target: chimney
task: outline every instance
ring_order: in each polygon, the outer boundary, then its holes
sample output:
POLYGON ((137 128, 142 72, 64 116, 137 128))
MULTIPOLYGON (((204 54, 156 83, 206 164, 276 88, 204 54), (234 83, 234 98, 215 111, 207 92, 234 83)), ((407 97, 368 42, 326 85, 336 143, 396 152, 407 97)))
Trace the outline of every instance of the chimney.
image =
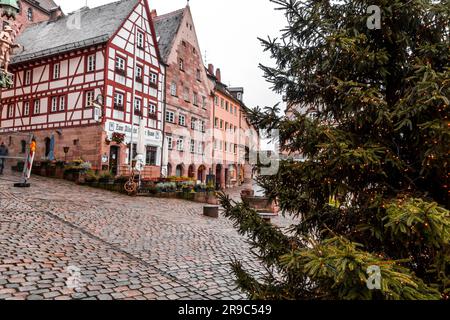
POLYGON ((50 10, 50 21, 54 21, 59 19, 59 18, 63 16, 63 13, 60 7, 55 7, 50 10))
POLYGON ((213 64, 209 64, 208 67, 208 72, 212 75, 214 75, 214 65, 213 64))
POLYGON ((157 12, 158 11, 154 9, 152 10, 151 11, 151 19, 153 19, 157 17, 158 16, 157 12))
POLYGON ((221 82, 221 72, 220 68, 217 68, 216 73, 216 77, 219 82, 221 82))

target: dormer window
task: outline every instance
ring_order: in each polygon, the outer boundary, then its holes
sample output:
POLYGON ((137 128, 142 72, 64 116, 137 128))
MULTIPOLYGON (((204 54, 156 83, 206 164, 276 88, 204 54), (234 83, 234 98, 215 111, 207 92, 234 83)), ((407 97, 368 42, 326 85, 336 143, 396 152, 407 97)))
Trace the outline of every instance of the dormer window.
POLYGON ((179 69, 182 71, 184 71, 184 60, 180 58, 179 61, 179 69))
POLYGON ((28 8, 27 13, 27 17, 28 21, 32 22, 33 20, 33 10, 32 8, 28 8))

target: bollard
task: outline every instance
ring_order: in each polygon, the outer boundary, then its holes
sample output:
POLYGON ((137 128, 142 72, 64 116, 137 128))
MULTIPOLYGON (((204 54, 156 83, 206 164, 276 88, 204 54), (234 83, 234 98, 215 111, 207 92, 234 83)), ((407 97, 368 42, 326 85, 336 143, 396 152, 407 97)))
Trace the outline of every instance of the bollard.
POLYGON ((219 216, 219 206, 215 206, 211 205, 209 206, 204 206, 204 216, 210 217, 213 218, 218 218, 219 216))

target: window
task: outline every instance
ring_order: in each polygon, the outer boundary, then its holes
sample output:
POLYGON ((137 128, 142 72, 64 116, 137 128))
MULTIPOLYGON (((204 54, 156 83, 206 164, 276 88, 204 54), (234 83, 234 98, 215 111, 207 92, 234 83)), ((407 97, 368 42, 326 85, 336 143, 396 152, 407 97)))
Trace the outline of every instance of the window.
POLYGON ((58 108, 58 98, 56 97, 52 97, 51 100, 51 112, 56 112, 58 108))
POLYGON ((223 120, 220 120, 220 129, 223 129, 223 120))
POLYGON ((173 138, 169 136, 167 138, 167 142, 168 148, 169 150, 173 150, 173 138))
POLYGON ((136 81, 140 83, 143 83, 143 77, 142 79, 143 70, 141 66, 136 66, 136 81))
POLYGON ((214 124, 215 128, 218 128, 219 120, 218 118, 215 118, 215 120, 214 124))
POLYGON ((191 121, 191 128, 192 130, 196 130, 197 128, 197 120, 196 118, 192 118, 191 121))
POLYGON ((134 115, 141 116, 142 114, 141 107, 142 109, 142 100, 139 98, 135 98, 134 105, 134 115))
POLYGON ((152 166, 156 166, 157 162, 157 147, 147 146, 146 149, 146 165, 152 166))
POLYGON ((27 102, 24 102, 23 111, 23 115, 25 116, 29 116, 30 112, 30 104, 27 100, 27 102))
POLYGON ((229 126, 227 121, 226 123, 225 121, 225 130, 228 131, 228 126, 229 126))
POLYGON ((67 97, 63 96, 60 96, 59 99, 59 111, 65 111, 65 101, 66 103, 65 98, 67 97))
POLYGON ((122 111, 124 110, 124 95, 121 93, 116 93, 114 97, 114 109, 122 111))
POLYGON ((35 100, 34 103, 33 114, 36 115, 40 114, 40 100, 35 100))
POLYGON ((32 72, 31 70, 27 70, 26 72, 25 70, 25 74, 24 85, 30 85, 31 83, 32 76, 32 72))
POLYGON ((214 139, 214 150, 217 150, 218 146, 217 140, 214 139))
POLYGON ((87 59, 87 72, 91 72, 95 71, 96 67, 96 57, 94 53, 93 55, 89 55, 87 59))
POLYGON ((199 81, 201 81, 201 74, 200 69, 197 69, 196 72, 196 79, 199 81))
POLYGON ((145 37, 144 33, 140 32, 138 32, 137 37, 137 47, 140 49, 144 49, 144 45, 145 37))
POLYGON ((24 154, 26 153, 27 142, 25 140, 21 140, 21 153, 24 154))
POLYGON ((205 110, 207 106, 207 100, 205 96, 202 96, 202 106, 205 110))
POLYGON ((228 150, 228 144, 226 141, 224 144, 225 152, 229 151, 228 150))
POLYGON ((180 113, 179 118, 179 125, 184 126, 186 126, 186 117, 185 115, 181 115, 180 113))
POLYGON ((177 151, 184 151, 184 139, 185 138, 181 137, 177 140, 177 151))
POLYGON ((224 100, 225 99, 221 98, 221 107, 223 110, 224 106, 224 100))
POLYGON ((229 109, 229 105, 228 100, 225 104, 226 106, 225 110, 228 111, 229 109))
POLYGON ((155 115, 156 115, 156 111, 157 111, 156 105, 150 103, 149 106, 149 116, 152 117, 155 115))
POLYGON ((171 111, 167 111, 166 114, 166 122, 171 123, 175 123, 175 113, 171 111))
POLYGON ((234 144, 234 154, 237 154, 238 147, 237 144, 234 144))
POLYGON ((195 140, 191 140, 190 145, 190 151, 191 153, 195 153, 195 140))
MULTIPOLYGON (((158 82, 158 74, 153 72, 151 72, 150 75, 150 83, 152 86, 156 86, 157 88, 158 82)), ((173 94, 171 95, 176 95, 176 88, 175 90, 175 94, 173 94)), ((175 85, 176 87, 176 84, 175 85)))
POLYGON ((170 87, 170 91, 172 96, 177 96, 177 86, 175 82, 172 82, 170 87))
POLYGON ((118 56, 116 58, 116 72, 124 76, 125 74, 125 59, 122 58, 118 56))
POLYGON ((201 128, 200 128, 203 133, 205 132, 206 126, 205 121, 201 121, 200 126, 201 124, 201 128))
POLYGON ((33 21, 33 10, 32 8, 28 8, 27 13, 27 17, 28 21, 33 21))
POLYGON ((179 61, 179 69, 182 71, 184 71, 184 60, 180 58, 179 61))
POLYGON ((219 104, 219 99, 216 95, 214 98, 214 102, 217 107, 219 104))
POLYGON ((65 111, 65 96, 55 96, 51 98, 51 112, 65 111))
POLYGON ((203 154, 203 143, 198 142, 200 143, 197 144, 197 150, 198 154, 203 154))
POLYGON ((15 105, 11 104, 9 105, 8 106, 8 118, 13 118, 14 116, 14 106, 15 105))
POLYGON ((59 79, 60 77, 60 65, 59 63, 55 63, 53 66, 53 79, 59 79))
POLYGON ((87 90, 85 98, 86 96, 85 104, 86 102, 86 107, 88 107, 92 106, 95 98, 95 92, 93 91, 88 91, 87 90))
POLYGON ((190 98, 189 100, 189 88, 185 87, 184 90, 184 100, 187 102, 189 102, 190 98))
POLYGON ((193 101, 194 106, 198 106, 198 96, 196 92, 194 92, 193 101))

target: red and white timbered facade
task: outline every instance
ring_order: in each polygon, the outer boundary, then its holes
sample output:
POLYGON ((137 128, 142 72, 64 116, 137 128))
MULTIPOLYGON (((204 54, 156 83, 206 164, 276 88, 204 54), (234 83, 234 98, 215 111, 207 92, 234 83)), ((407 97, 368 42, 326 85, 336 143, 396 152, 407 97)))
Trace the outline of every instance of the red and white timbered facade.
POLYGON ((64 130, 77 129, 76 132, 84 132, 80 128, 100 127, 103 132, 98 141, 93 141, 89 154, 95 154, 95 161, 99 166, 108 164, 104 156, 111 156, 110 148, 115 147, 116 166, 128 164, 129 152, 127 145, 137 144, 140 133, 144 132, 144 139, 147 152, 146 162, 148 166, 159 167, 161 163, 163 133, 162 129, 164 69, 160 62, 154 29, 147 0, 136 1, 131 12, 116 31, 105 42, 78 48, 38 59, 34 58, 11 65, 11 71, 15 76, 13 88, 1 91, 0 134, 18 131, 34 132, 64 130), (98 119, 94 116, 93 103, 100 95, 103 103, 102 117, 98 119), (114 133, 126 135, 122 144, 110 143, 114 133))
POLYGON ((130 143, 133 137, 133 143, 137 144, 137 136, 141 120, 145 125, 145 145, 157 147, 156 165, 161 166, 161 154, 163 138, 162 118, 163 110, 163 101, 164 69, 158 57, 156 39, 148 8, 145 1, 141 1, 122 26, 111 39, 107 48, 107 68, 106 72, 105 95, 106 106, 104 119, 106 132, 110 137, 115 131, 126 135, 126 142, 130 143))

